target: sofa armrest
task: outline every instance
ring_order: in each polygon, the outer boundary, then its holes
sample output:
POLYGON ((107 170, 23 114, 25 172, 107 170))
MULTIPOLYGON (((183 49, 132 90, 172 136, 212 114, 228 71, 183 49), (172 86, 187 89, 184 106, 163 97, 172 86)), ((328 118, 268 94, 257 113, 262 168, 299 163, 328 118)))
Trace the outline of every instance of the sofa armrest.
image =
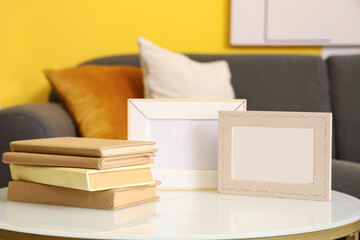
MULTIPOLYGON (((9 145, 10 141, 38 138, 42 138, 66 136, 77 136, 75 125, 71 117, 61 104, 57 103, 47 103, 43 104, 28 104, 11 107, 0 111, 0 155, 10 150, 9 145)), ((10 179, 10 175, 8 166, 0 162, 0 187, 7 186, 7 183, 10 179)))
POLYGON ((333 160, 332 165, 332 189, 338 191, 354 196, 360 199, 360 163, 341 160, 333 160))

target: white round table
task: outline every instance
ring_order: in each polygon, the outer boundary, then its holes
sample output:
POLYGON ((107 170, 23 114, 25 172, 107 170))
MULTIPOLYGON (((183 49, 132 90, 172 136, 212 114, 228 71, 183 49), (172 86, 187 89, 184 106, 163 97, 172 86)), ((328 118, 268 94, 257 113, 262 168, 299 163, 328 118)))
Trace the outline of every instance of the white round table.
POLYGON ((214 191, 158 191, 160 200, 115 211, 107 210, 99 210, 6 201, 6 194, 7 188, 2 188, 0 192, 0 238, 9 239, 75 239, 79 238, 90 239, 258 239, 267 237, 269 239, 332 239, 353 234, 354 239, 360 228, 360 200, 351 196, 338 192, 332 191, 332 201, 328 202, 281 199, 219 194, 214 191))

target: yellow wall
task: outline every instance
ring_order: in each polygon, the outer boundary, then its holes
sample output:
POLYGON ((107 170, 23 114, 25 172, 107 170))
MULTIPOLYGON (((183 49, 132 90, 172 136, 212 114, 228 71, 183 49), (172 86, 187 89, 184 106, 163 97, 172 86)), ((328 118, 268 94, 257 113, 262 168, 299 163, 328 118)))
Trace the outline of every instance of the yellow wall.
POLYGON ((48 68, 56 69, 75 65, 89 59, 107 55, 138 52, 136 37, 141 35, 164 47, 174 51, 204 53, 282 53, 321 54, 321 48, 269 48, 233 47, 229 45, 229 22, 230 0, 31 0, 1 1, 0 16, 1 35, 0 42, 0 102, 2 106, 6 107, 22 103, 46 101, 50 87, 43 75, 42 70, 48 68))

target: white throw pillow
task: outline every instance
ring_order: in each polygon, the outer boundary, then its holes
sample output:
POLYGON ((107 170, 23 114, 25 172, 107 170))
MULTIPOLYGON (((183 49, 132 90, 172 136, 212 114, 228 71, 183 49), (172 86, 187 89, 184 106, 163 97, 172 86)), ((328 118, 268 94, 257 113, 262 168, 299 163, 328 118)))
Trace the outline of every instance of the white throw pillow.
POLYGON ((140 48, 140 62, 144 77, 145 95, 146 98, 166 98, 189 99, 234 99, 235 95, 231 82, 231 74, 227 61, 218 61, 206 63, 202 63, 194 61, 182 54, 178 53, 174 53, 158 46, 146 39, 139 37, 138 41, 140 48))

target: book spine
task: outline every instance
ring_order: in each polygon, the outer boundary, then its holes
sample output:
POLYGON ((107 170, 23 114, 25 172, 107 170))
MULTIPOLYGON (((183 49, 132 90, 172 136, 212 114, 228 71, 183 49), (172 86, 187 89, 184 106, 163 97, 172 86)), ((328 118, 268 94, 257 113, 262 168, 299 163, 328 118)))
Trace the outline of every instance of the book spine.
POLYGON ((8 188, 7 199, 10 201, 15 201, 37 203, 68 206, 79 207, 102 209, 114 209, 114 202, 115 190, 108 190, 96 192, 91 192, 61 187, 47 185, 29 182, 21 181, 10 181, 8 188))
POLYGON ((17 144, 16 142, 12 142, 11 144, 10 142, 10 149, 14 152, 19 152, 38 153, 53 154, 66 155, 79 156, 98 157, 102 157, 102 155, 101 150, 97 149, 90 149, 76 148, 62 147, 58 147, 43 145, 35 145, 17 144))
POLYGON ((95 169, 102 169, 102 159, 93 157, 68 156, 64 155, 40 154, 34 153, 12 152, 7 152, 3 154, 2 162, 9 164, 11 163, 15 164, 32 165, 46 166, 69 167, 73 167, 95 169))
POLYGON ((86 173, 84 172, 71 171, 71 168, 52 167, 48 167, 30 166, 10 164, 10 168, 11 174, 13 180, 21 180, 39 183, 57 186, 78 189, 85 190, 89 190, 88 184, 87 177, 86 173))

